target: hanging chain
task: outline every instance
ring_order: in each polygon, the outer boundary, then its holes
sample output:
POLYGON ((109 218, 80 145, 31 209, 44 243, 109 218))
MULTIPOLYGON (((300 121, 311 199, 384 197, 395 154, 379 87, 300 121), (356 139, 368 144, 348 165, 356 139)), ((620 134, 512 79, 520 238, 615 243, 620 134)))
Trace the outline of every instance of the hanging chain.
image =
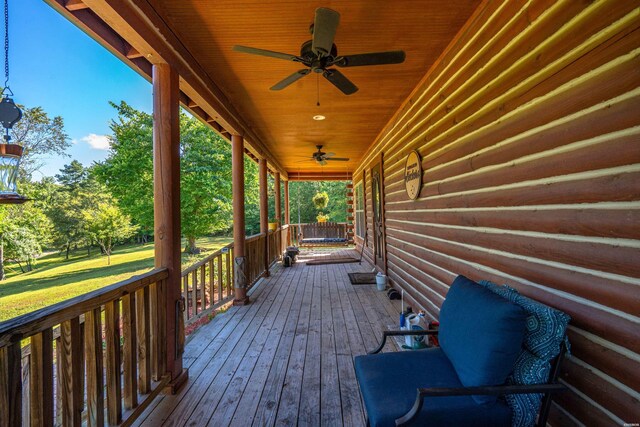
POLYGON ((5 82, 4 84, 5 90, 8 90, 10 94, 11 92, 8 86, 9 78, 9 17, 8 0, 5 0, 4 5, 5 30, 4 51, 5 49, 5 82))

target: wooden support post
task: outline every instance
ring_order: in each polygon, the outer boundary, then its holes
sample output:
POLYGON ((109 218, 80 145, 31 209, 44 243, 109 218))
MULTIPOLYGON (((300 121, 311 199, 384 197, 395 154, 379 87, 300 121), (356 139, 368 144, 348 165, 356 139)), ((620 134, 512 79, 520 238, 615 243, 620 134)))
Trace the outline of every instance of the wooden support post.
POLYGON ((275 211, 276 221, 279 227, 282 225, 282 211, 281 188, 281 180, 280 173, 276 172, 274 175, 274 180, 275 202, 275 211))
MULTIPOLYGON (((284 181, 284 224, 289 225, 290 223, 290 213, 289 190, 289 181, 284 181)), ((287 238, 286 246, 291 246, 291 228, 286 232, 287 238)))
POLYGON ((284 181, 283 185, 284 187, 284 224, 290 224, 290 211, 289 190, 289 181, 284 181))
POLYGON ((153 96, 154 118, 153 138, 154 156, 154 191, 155 267, 163 267, 168 269, 168 276, 163 289, 166 297, 165 316, 166 370, 171 377, 170 390, 173 394, 186 380, 189 372, 182 367, 182 355, 184 344, 184 324, 181 309, 185 306, 181 300, 180 284, 181 274, 180 181, 179 134, 179 76, 169 64, 155 64, 153 68, 153 96))
POLYGON ((269 254, 268 233, 269 235, 268 226, 268 192, 267 169, 267 163, 266 158, 261 158, 259 161, 259 198, 260 220, 260 231, 264 236, 264 266, 263 264, 265 278, 269 276, 269 254))
POLYGON ((234 287, 235 297, 233 303, 235 305, 245 305, 250 302, 247 293, 246 265, 245 252, 246 241, 245 232, 244 167, 244 141, 242 136, 238 135, 232 135, 232 161, 233 223, 234 249, 234 287))

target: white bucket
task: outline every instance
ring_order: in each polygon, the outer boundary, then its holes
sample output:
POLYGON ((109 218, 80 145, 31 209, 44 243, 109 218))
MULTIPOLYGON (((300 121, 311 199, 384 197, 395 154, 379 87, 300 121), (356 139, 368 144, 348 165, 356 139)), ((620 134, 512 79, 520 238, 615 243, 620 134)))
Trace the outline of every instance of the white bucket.
POLYGON ((387 281, 387 276, 379 272, 376 276, 376 280, 377 290, 379 291, 383 291, 386 289, 387 281))

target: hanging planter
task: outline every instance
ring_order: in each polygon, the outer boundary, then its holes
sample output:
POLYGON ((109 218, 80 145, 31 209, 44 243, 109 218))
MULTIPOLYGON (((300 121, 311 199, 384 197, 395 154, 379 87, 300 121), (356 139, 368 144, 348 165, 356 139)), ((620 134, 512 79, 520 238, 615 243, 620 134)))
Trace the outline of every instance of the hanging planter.
POLYGON ((4 143, 0 145, 0 204, 12 204, 23 203, 29 199, 17 193, 17 181, 20 162, 23 152, 23 147, 19 145, 10 143, 11 138, 9 132, 12 127, 22 118, 22 111, 17 107, 12 99, 13 94, 8 84, 9 78, 9 52, 8 27, 9 23, 8 4, 8 0, 5 0, 4 8, 5 16, 5 86, 2 92, 2 99, 0 102, 0 124, 5 128, 4 143))
POLYGON ((313 196, 312 200, 316 209, 321 210, 326 208, 328 204, 329 199, 328 194, 327 192, 318 192, 313 196))

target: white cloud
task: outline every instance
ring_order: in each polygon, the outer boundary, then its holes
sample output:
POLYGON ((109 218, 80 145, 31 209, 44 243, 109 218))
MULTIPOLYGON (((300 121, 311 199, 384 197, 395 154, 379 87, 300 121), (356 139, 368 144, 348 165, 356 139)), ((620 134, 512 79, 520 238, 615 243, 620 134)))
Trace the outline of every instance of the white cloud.
POLYGON ((92 133, 88 135, 81 138, 80 140, 89 144, 93 148, 99 150, 108 150, 110 147, 110 143, 107 135, 98 135, 92 133))

